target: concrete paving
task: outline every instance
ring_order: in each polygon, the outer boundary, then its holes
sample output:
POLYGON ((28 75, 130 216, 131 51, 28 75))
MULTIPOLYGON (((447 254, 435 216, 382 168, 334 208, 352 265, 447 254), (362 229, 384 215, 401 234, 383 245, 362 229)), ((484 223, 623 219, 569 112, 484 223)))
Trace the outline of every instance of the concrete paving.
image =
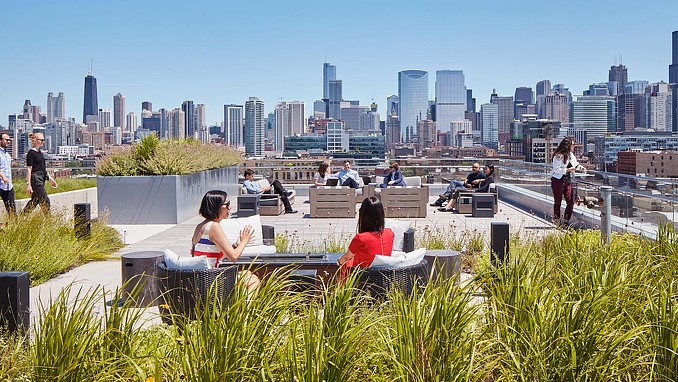
MULTIPOLYGON (((41 300, 43 305, 48 304, 51 296, 56 296, 65 288, 69 286, 73 289, 92 290, 98 287, 110 300, 116 288, 122 287, 120 255, 140 251, 161 251, 167 248, 182 256, 189 256, 190 239, 196 225, 203 220, 197 216, 177 225, 128 225, 114 226, 124 238, 126 245, 114 255, 110 261, 93 262, 83 265, 31 289, 31 309, 32 323, 36 324, 41 300)), ((467 230, 481 233, 489 243, 491 222, 500 221, 509 222, 511 233, 519 232, 524 238, 538 238, 553 231, 553 226, 544 220, 499 201, 499 210, 494 218, 474 218, 470 216, 447 212, 439 212, 435 207, 429 207, 426 218, 410 219, 412 227, 419 229, 426 227, 430 229, 452 230, 459 232, 467 230)), ((306 196, 297 196, 294 208, 298 210, 297 214, 262 217, 262 224, 274 225, 276 233, 286 233, 300 241, 316 243, 321 238, 331 238, 348 241, 356 231, 357 217, 352 219, 309 219, 310 206, 306 196)), ((149 319, 148 324, 158 323, 157 308, 153 307, 146 310, 144 314, 149 319)), ((102 311, 106 306, 102 303, 95 310, 102 311)), ((430 203, 434 201, 436 197, 431 197, 430 203)))

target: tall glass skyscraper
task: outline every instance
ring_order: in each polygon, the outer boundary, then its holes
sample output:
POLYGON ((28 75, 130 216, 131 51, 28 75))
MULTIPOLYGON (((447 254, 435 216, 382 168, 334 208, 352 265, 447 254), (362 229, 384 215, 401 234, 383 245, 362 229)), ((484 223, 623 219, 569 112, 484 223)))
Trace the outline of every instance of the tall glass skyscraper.
POLYGON ((329 89, 329 82, 336 80, 336 66, 329 63, 323 63, 323 100, 329 99, 330 90, 329 89))
POLYGON ((670 88, 672 96, 672 131, 678 134, 678 31, 672 31, 672 62, 669 68, 669 80, 670 88))
POLYGON ((499 131, 499 105, 491 103, 487 104, 482 104, 480 109, 482 124, 482 143, 483 145, 491 148, 498 149, 499 143, 498 135, 499 131))
POLYGON ((428 72, 419 70, 406 70, 398 73, 398 89, 400 130, 399 134, 402 140, 404 134, 405 143, 411 141, 416 133, 417 125, 417 121, 426 119, 428 108, 428 72))
POLYGON ((184 125, 185 127, 185 138, 197 138, 196 132, 198 131, 197 126, 197 117, 194 102, 189 100, 187 100, 182 103, 182 111, 184 111, 185 121, 184 125))
POLYGON ((466 103, 467 93, 466 95, 465 80, 463 71, 459 70, 440 70, 436 72, 435 94, 436 112, 436 128, 442 132, 450 132, 451 121, 462 121, 465 119, 466 103))
POLYGON ((125 125, 125 97, 119 93, 114 96, 113 101, 114 106, 113 113, 113 126, 122 128, 124 131, 125 125))
POLYGON ((256 97, 250 97, 248 101, 245 104, 245 118, 244 139, 246 155, 257 156, 263 155, 265 144, 264 140, 265 136, 264 109, 264 103, 256 97))
POLYGON ((87 118, 89 115, 91 120, 93 118, 98 119, 98 108, 97 85, 96 78, 90 73, 85 77, 84 90, 83 122, 84 124, 88 123, 87 118))

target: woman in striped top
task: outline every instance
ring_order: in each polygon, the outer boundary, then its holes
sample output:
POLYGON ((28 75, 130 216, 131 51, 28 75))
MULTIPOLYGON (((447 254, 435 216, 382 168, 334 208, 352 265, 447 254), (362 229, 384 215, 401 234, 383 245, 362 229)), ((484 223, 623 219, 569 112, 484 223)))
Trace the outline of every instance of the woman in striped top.
MULTIPOLYGON (((218 267, 221 260, 225 257, 230 261, 234 261, 238 259, 242 253, 245 247, 253 238, 254 233, 252 227, 248 225, 243 228, 236 243, 230 243, 219 224, 222 219, 227 219, 230 214, 230 201, 226 192, 218 190, 213 190, 206 193, 201 202, 199 213, 206 219, 196 226, 192 239, 193 249, 193 256, 205 255, 212 263, 214 267, 218 267)), ((246 282, 248 289, 255 288, 259 281, 255 275, 248 271, 242 271, 239 276, 246 282)))

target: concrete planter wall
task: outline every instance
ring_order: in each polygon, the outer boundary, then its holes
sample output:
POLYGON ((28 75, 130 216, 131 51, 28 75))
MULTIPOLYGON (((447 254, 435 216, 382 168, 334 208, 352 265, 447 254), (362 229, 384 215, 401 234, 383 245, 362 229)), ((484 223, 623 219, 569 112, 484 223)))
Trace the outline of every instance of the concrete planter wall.
POLYGON ((206 191, 216 189, 223 190, 227 192, 231 198, 235 198, 238 185, 239 165, 226 168, 204 171, 199 173, 184 175, 150 176, 113 176, 97 177, 98 210, 100 215, 107 209, 109 224, 176 224, 197 216, 201 200, 206 191))

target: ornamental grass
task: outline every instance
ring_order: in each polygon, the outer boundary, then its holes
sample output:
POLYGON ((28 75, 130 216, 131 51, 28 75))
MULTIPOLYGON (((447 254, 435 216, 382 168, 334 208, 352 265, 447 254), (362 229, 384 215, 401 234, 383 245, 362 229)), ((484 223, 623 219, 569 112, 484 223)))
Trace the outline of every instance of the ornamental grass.
POLYGON ((97 161, 97 175, 102 176, 128 176, 151 175, 178 175, 194 173, 207 170, 227 167, 241 163, 241 157, 239 152, 227 146, 202 143, 196 140, 188 139, 181 139, 159 140, 154 134, 145 137, 139 142, 129 146, 124 146, 114 150, 97 161))
MULTIPOLYGON (((671 381, 678 380, 678 284, 678 234, 670 227, 661 227, 656 242, 628 234, 613 234, 611 245, 602 244, 598 231, 555 233, 543 239, 512 238, 509 259, 501 268, 493 268, 488 261, 477 259, 475 273, 466 283, 452 279, 433 282, 408 297, 392 290, 386 300, 372 300, 355 288, 353 277, 342 285, 330 282, 316 294, 289 292, 289 282, 281 272, 264 279, 258 292, 249 295, 240 284, 226 305, 212 304, 199 311, 195 322, 175 316, 174 325, 146 325, 144 318, 126 305, 107 305, 101 289, 83 293, 67 289, 42 311, 40 321, 27 337, 0 336, 0 373, 6 380, 209 381, 671 381), (91 314, 105 308, 106 314, 91 314)), ((476 256, 489 257, 486 249, 476 256)))
POLYGON ((81 240, 76 237, 72 221, 59 214, 42 214, 38 209, 32 213, 20 214, 15 218, 9 218, 2 227, 0 231, 0 271, 29 271, 32 285, 38 284, 48 280, 70 269, 88 262, 107 259, 110 255, 123 246, 119 233, 114 229, 99 222, 92 222, 90 238, 81 240))

